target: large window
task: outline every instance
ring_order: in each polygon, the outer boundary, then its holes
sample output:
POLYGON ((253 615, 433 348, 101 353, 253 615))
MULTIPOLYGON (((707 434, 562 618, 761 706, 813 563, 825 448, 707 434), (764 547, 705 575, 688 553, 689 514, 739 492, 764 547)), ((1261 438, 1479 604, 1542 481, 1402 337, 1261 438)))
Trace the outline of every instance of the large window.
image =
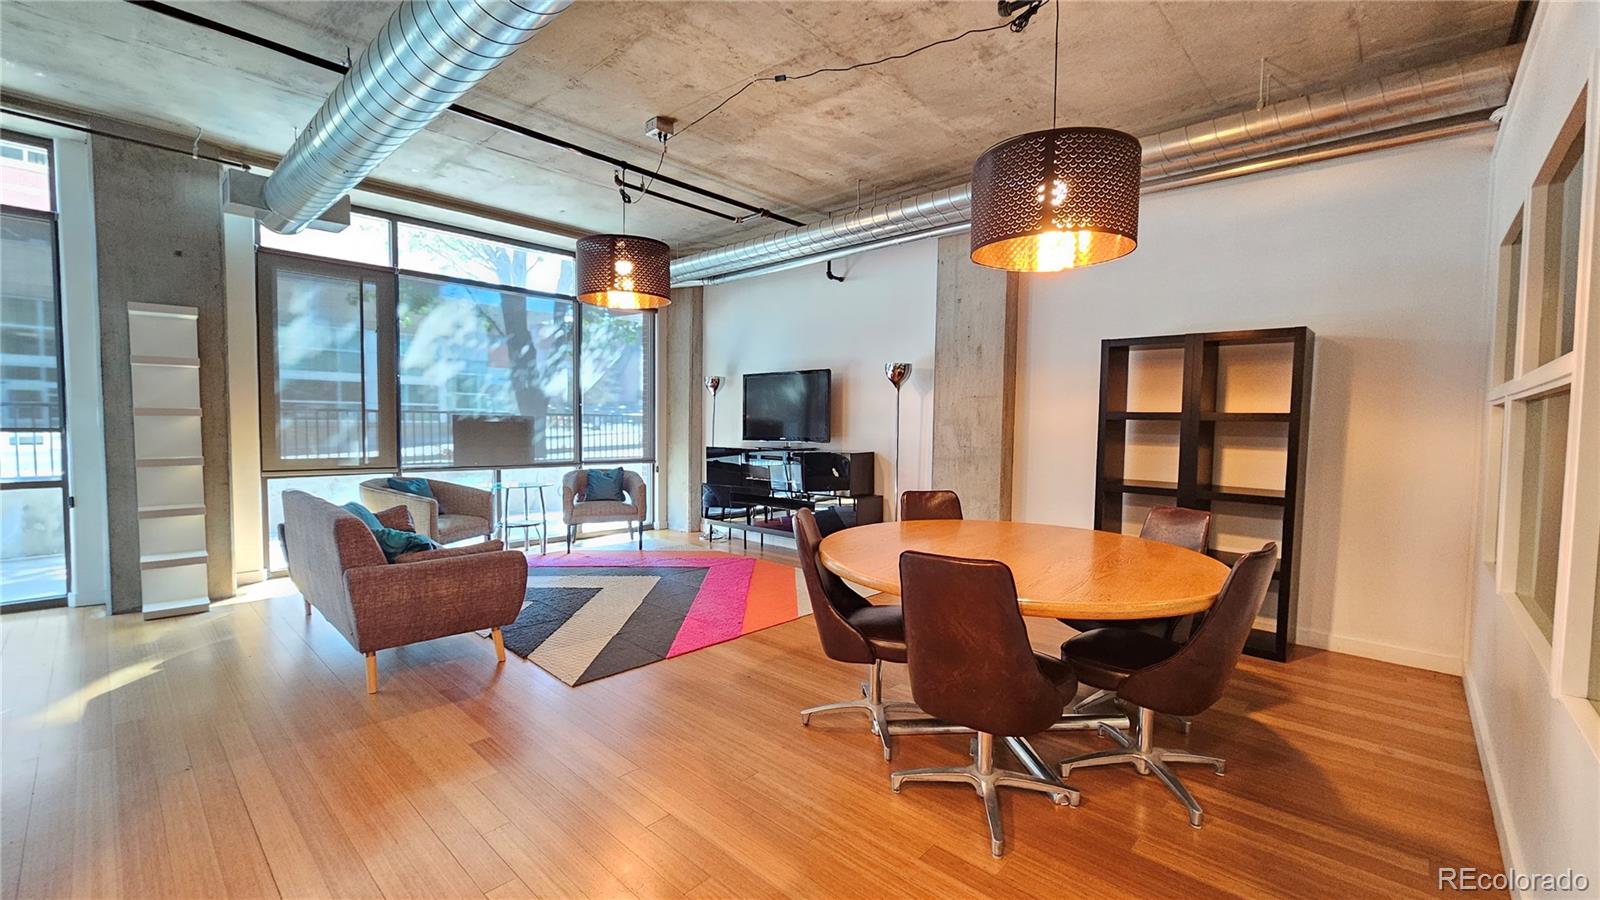
POLYGON ((64 599, 69 589, 65 420, 55 217, 50 145, 7 133, 0 137, 0 602, 9 603, 64 599))
MULTIPOLYGON (((339 234, 310 231, 289 237, 260 231, 258 260, 263 460, 270 502, 290 481, 281 475, 338 476, 325 484, 350 487, 348 472, 430 471, 440 477, 559 482, 562 470, 591 462, 630 463, 648 477, 654 453, 654 312, 608 312, 576 303, 572 253, 372 213, 354 212, 351 226, 339 234)), ((269 513, 269 532, 279 520, 269 513)))
POLYGON ((510 465, 574 459, 573 398, 573 302, 507 290, 402 275, 399 306, 399 361, 402 461, 405 466, 510 465))
POLYGON ((283 470, 394 465, 392 403, 382 385, 382 361, 390 357, 389 296, 392 279, 381 274, 298 259, 270 259, 260 266, 262 321, 261 331, 263 444, 265 456, 283 470))
POLYGON ((582 317, 582 435, 585 459, 648 459, 653 442, 653 430, 649 414, 653 388, 654 365, 651 334, 655 314, 646 312, 618 313, 584 305, 582 317))
POLYGON ((1494 566, 1494 583, 1509 615, 1547 670, 1550 690, 1592 726, 1600 700, 1600 505, 1595 502, 1595 486, 1600 480, 1600 279, 1595 278, 1597 171, 1591 127, 1597 99, 1588 91, 1576 101, 1503 233, 1496 266, 1498 299, 1487 403, 1489 423, 1484 556, 1494 566))
POLYGON ((1547 640, 1551 639, 1556 597, 1556 584, 1570 406, 1570 391, 1561 391, 1552 395, 1521 402, 1524 427, 1522 437, 1522 468, 1516 520, 1519 528, 1515 593, 1547 640))

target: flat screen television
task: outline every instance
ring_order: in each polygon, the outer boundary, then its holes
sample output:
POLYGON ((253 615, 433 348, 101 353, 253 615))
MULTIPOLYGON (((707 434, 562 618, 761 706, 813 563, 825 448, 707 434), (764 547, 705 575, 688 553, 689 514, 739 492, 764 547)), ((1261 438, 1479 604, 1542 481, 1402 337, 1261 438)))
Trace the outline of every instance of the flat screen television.
POLYGON ((749 441, 825 442, 830 441, 831 369, 745 374, 743 378, 743 439, 749 441))

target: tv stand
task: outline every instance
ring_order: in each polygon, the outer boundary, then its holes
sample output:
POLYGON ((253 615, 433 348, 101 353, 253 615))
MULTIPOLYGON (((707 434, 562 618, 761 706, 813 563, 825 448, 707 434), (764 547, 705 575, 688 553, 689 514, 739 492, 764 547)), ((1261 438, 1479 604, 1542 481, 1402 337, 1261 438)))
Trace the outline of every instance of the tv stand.
POLYGON ((793 513, 800 509, 825 510, 832 513, 829 530, 884 521, 883 498, 875 492, 875 455, 870 452, 853 453, 788 447, 707 447, 706 452, 706 475, 702 488, 702 517, 708 524, 742 532, 747 547, 750 533, 755 531, 763 547, 765 535, 793 536, 793 513))

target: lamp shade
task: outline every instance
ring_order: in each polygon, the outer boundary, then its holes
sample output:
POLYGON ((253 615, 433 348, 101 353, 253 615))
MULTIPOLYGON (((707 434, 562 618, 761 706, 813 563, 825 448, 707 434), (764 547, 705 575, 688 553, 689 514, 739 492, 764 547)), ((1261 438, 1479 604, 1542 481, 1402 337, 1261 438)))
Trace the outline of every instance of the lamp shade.
POLYGON ((612 309, 630 310, 659 308, 670 304, 670 247, 662 241, 631 235, 602 234, 584 237, 577 242, 576 251, 577 300, 587 304, 612 309))
POLYGON ((971 192, 971 260, 979 265, 1019 272, 1052 272, 1113 260, 1129 253, 1136 247, 1143 147, 1135 136, 1116 130, 1092 127, 1070 127, 1033 132, 1013 137, 990 148, 974 163, 971 192))

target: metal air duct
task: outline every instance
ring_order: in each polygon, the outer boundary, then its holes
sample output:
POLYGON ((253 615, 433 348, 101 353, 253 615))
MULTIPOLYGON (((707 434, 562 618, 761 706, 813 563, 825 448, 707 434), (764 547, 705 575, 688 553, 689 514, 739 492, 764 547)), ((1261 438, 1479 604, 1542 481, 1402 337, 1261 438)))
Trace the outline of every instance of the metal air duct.
MULTIPOLYGON (((1497 49, 1443 65, 1424 67, 1343 88, 1285 100, 1251 112, 1217 117, 1140 139, 1143 146, 1142 168, 1146 191, 1170 181, 1300 149, 1477 112, 1487 113, 1505 103, 1522 49, 1521 44, 1497 49)), ((958 230, 970 221, 970 184, 964 184, 836 216, 825 222, 787 230, 673 260, 671 271, 675 287, 699 283, 757 269, 770 271, 795 261, 819 262, 867 245, 878 246, 958 230)))
POLYGON ((570 4, 572 0, 408 0, 399 7, 345 75, 291 147, 262 189, 267 211, 262 224, 280 233, 296 233, 336 203, 405 141, 428 124, 570 4))

